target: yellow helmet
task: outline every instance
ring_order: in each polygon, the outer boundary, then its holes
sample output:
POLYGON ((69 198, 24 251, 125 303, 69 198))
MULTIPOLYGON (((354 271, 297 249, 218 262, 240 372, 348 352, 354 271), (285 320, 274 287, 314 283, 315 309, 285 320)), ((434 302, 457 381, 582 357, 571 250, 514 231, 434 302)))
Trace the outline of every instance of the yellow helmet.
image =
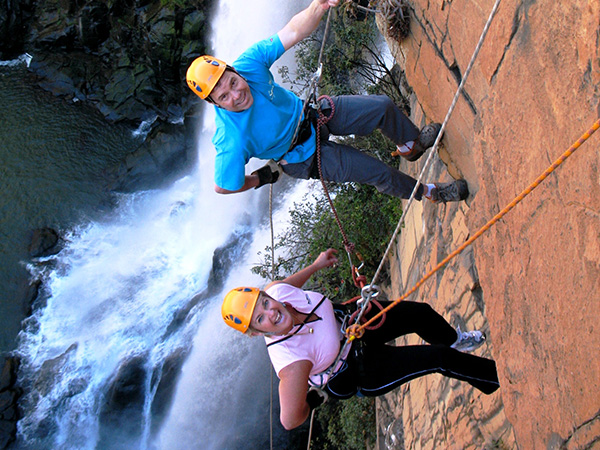
POLYGON ((222 316, 226 324, 243 333, 247 332, 261 289, 249 287, 239 287, 230 291, 225 297, 221 308, 222 316))
POLYGON ((189 87, 193 91, 202 99, 207 100, 210 94, 227 68, 227 64, 223 61, 209 55, 205 55, 195 59, 189 67, 186 74, 186 79, 189 87))

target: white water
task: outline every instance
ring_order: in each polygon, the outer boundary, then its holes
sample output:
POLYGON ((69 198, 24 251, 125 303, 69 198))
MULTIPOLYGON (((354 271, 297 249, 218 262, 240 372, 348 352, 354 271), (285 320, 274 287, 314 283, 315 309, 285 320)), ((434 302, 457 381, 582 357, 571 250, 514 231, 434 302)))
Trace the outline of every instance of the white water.
POLYGON ((26 53, 22 55, 21 55, 17 58, 13 60, 10 60, 0 61, 0 66, 17 66, 23 64, 29 67, 32 57, 30 54, 26 53))
MULTIPOLYGON (((37 309, 22 330, 18 352, 22 355, 21 383, 26 387, 24 417, 19 422, 19 448, 95 449, 99 448, 158 449, 217 449, 240 448, 241 439, 252 439, 251 433, 257 433, 259 442, 268 432, 268 418, 265 414, 268 398, 270 369, 262 343, 237 334, 224 325, 219 313, 222 292, 197 304, 177 331, 171 333, 169 327, 175 314, 207 287, 214 250, 227 243, 233 233, 249 233, 250 237, 225 284, 225 290, 244 284, 261 285, 265 282, 249 272, 258 259, 256 255, 270 241, 262 190, 229 196, 219 196, 213 192, 214 150, 211 143, 214 116, 211 108, 206 108, 204 129, 199 131, 199 157, 198 172, 177 182, 169 189, 122 196, 116 212, 101 223, 85 224, 69 233, 67 247, 45 265, 31 266, 30 270, 43 276, 46 306, 37 309), (102 428, 100 413, 108 395, 107 389, 120 367, 135 356, 142 356, 147 376, 141 432, 124 437, 125 424, 108 431, 102 428), (151 378, 154 370, 160 371, 165 358, 182 349, 191 350, 177 385, 171 409, 158 433, 151 434, 150 411, 157 384, 151 378)), ((292 15, 267 1, 223 0, 214 22, 215 54, 230 61, 250 44, 279 30, 292 15)), ((309 183, 302 183, 292 190, 284 204, 291 205, 308 187, 309 183)), ((280 231, 288 217, 285 210, 276 214, 276 226, 280 231)), ((302 6, 288 5, 295 10, 302 6)))

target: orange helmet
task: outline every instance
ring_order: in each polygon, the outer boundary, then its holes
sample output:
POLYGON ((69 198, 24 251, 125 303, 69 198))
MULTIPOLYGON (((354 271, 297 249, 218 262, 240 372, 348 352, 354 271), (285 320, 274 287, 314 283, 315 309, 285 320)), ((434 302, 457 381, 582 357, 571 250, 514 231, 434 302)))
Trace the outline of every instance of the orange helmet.
POLYGON ((195 59, 189 67, 186 74, 186 79, 189 87, 193 91, 202 99, 207 100, 211 92, 227 68, 227 64, 220 60, 209 55, 205 55, 195 59))
POLYGON ((243 333, 247 333, 252 316, 254 310, 260 294, 260 289, 249 287, 239 287, 230 291, 225 297, 221 308, 222 316, 226 324, 243 333))

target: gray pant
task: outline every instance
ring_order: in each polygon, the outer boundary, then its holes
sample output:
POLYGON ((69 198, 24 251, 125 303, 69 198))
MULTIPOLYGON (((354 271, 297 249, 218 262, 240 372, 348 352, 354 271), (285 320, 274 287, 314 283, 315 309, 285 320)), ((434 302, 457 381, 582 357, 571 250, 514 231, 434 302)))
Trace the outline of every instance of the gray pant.
MULTIPOLYGON (((335 113, 332 119, 326 125, 327 131, 321 134, 321 163, 324 180, 339 182, 353 182, 375 186, 379 192, 402 198, 408 198, 416 183, 415 179, 371 156, 352 147, 328 140, 328 134, 343 136, 353 134, 362 136, 370 134, 376 129, 380 129, 383 134, 399 146, 408 141, 415 141, 420 132, 414 125, 387 96, 363 95, 359 96, 334 96, 335 113)), ((284 172, 292 177, 305 179, 318 177, 315 154, 304 162, 283 165, 284 172)), ((327 117, 330 113, 330 106, 324 99, 321 104, 322 111, 327 117)), ((420 200, 423 193, 423 185, 418 188, 415 199, 420 200)))

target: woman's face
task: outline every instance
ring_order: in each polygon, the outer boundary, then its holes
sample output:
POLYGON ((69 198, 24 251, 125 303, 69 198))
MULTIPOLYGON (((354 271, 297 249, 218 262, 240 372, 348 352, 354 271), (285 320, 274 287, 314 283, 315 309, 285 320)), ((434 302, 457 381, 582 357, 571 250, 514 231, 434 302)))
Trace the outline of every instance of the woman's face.
POLYGON ((266 294, 261 292, 254 310, 250 324, 253 329, 261 333, 265 333, 279 335, 285 335, 293 328, 293 319, 290 313, 283 304, 275 300, 266 294))

